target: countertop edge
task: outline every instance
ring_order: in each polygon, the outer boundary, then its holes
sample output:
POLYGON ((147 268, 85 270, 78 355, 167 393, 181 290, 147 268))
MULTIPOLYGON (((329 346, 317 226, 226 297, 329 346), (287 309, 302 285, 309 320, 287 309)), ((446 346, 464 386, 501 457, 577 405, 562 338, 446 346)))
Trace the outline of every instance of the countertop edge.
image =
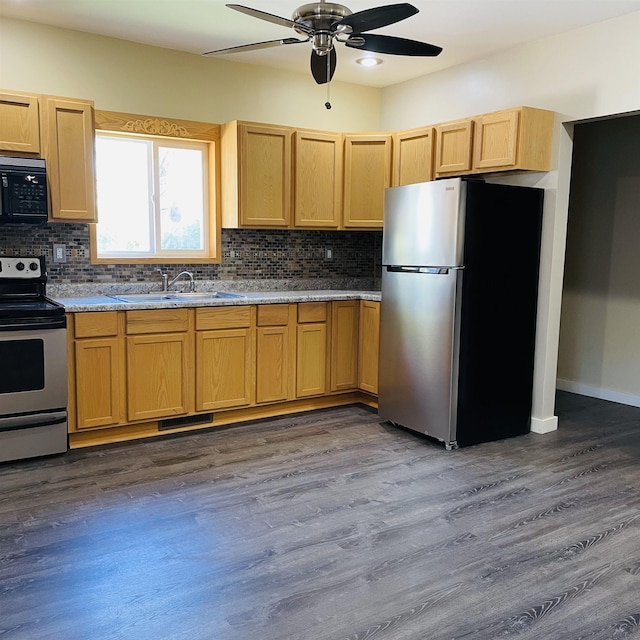
POLYGON ((57 297, 51 298, 56 302, 62 305, 67 313, 72 313, 98 311, 120 311, 154 309, 208 307, 233 306, 311 302, 326 302, 348 300, 354 300, 381 301, 381 291, 328 290, 320 291, 307 290, 296 291, 262 292, 247 292, 245 298, 214 298, 194 301, 182 300, 176 301, 172 300, 128 303, 106 296, 75 297, 71 298, 57 297))

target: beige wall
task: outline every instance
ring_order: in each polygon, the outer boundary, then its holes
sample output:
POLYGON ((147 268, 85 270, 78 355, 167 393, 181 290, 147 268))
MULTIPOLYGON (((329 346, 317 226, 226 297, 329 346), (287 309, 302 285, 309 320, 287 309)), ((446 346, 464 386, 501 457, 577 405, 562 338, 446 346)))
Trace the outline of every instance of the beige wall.
POLYGON ((640 13, 638 12, 505 51, 498 55, 382 89, 382 127, 392 129, 408 128, 524 104, 556 111, 565 114, 573 120, 636 110, 640 104, 640 13))
POLYGON ((554 171, 544 175, 534 175, 502 181, 546 187, 537 329, 532 429, 542 432, 555 428, 557 422, 554 413, 558 345, 571 162, 572 127, 561 124, 593 117, 640 110, 640 12, 625 16, 505 51, 498 55, 383 89, 381 123, 383 128, 398 129, 439 122, 524 104, 556 111, 559 115, 556 127, 556 148, 554 152, 554 171))
POLYGON ((640 406, 640 250, 640 145, 640 115, 579 125, 575 129, 571 195, 569 207, 568 235, 561 323, 558 375, 560 388, 640 406))
POLYGON ((90 34, 0 17, 0 88, 90 99, 95 100, 96 108, 218 123, 238 119, 340 131, 366 131, 379 129, 380 89, 336 82, 331 85, 332 110, 325 109, 326 87, 317 86, 310 74, 298 74, 169 50, 90 34))

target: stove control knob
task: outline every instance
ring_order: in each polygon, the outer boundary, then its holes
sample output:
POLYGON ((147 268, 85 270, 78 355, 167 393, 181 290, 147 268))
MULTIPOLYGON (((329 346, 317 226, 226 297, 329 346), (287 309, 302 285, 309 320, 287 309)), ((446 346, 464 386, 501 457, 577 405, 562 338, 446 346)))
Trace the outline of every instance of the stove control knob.
POLYGON ((31 262, 29 266, 29 269, 32 271, 37 271, 39 267, 39 264, 36 262, 31 262))
POLYGON ((25 264, 22 262, 17 262, 15 266, 18 271, 23 271, 25 268, 25 264))

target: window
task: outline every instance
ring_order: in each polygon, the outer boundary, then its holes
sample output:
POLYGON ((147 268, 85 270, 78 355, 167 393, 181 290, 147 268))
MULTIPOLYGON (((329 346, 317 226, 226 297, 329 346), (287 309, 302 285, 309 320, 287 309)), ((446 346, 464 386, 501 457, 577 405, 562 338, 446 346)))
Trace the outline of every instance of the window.
POLYGON ((140 116, 97 111, 96 119, 96 170, 98 222, 92 229, 92 258, 94 262, 210 262, 218 259, 219 225, 215 209, 216 166, 216 147, 219 125, 155 119, 140 116), (105 120, 106 126, 101 126, 100 120, 105 120))

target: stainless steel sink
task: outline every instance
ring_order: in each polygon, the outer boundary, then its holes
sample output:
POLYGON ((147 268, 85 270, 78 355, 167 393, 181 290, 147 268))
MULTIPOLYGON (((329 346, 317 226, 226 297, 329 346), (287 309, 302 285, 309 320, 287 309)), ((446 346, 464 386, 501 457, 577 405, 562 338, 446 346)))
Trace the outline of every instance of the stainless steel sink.
POLYGON ((121 302, 132 303, 147 302, 192 301, 196 302, 214 299, 234 299, 245 298, 246 296, 242 294, 229 292, 195 292, 191 293, 171 292, 150 292, 152 293, 121 295, 111 295, 110 297, 121 302))

